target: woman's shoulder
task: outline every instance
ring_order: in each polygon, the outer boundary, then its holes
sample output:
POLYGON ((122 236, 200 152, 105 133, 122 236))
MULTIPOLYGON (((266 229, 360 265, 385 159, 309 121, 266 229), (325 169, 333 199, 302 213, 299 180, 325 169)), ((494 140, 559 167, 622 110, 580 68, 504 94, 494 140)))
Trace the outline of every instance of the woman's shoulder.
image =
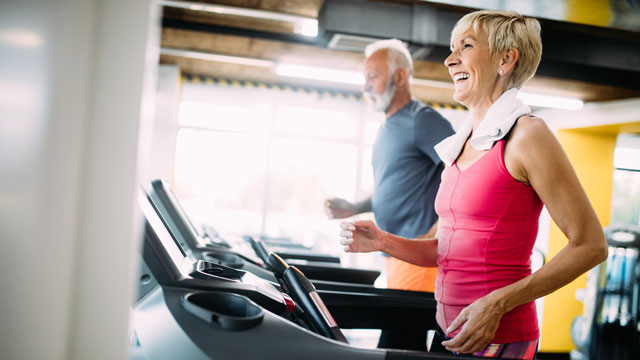
POLYGON ((549 158, 548 151, 556 148, 557 141, 552 131, 542 119, 531 115, 525 115, 519 119, 511 131, 507 140, 505 149, 504 158, 505 164, 508 170, 516 180, 527 184, 530 182, 529 177, 530 166, 526 165, 532 161, 536 161, 549 158))
POLYGON ((555 136, 545 121, 538 117, 531 115, 524 115, 518 119, 518 120, 511 131, 508 143, 513 147, 518 147, 522 146, 529 149, 537 144, 543 143, 551 140, 555 140, 555 136))

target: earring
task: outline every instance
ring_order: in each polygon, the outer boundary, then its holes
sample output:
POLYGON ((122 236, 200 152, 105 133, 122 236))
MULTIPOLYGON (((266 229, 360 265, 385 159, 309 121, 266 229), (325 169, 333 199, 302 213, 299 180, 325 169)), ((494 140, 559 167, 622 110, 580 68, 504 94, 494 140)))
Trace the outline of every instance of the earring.
POLYGON ((499 71, 499 75, 501 75, 501 77, 504 73, 503 69, 500 69, 499 71))

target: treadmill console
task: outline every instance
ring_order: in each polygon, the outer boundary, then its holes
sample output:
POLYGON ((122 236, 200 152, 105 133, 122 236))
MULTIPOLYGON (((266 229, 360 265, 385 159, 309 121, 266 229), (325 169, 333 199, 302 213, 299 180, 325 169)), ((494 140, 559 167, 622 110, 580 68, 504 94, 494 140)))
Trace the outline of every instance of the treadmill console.
POLYGON ((276 313, 284 313, 288 305, 287 300, 274 284, 258 277, 251 273, 220 264, 193 258, 188 251, 183 248, 178 240, 181 234, 172 232, 158 212, 150 198, 141 193, 138 200, 139 205, 146 219, 145 236, 145 243, 143 249, 143 258, 156 280, 162 285, 187 287, 197 289, 221 290, 248 295, 255 301, 276 313))

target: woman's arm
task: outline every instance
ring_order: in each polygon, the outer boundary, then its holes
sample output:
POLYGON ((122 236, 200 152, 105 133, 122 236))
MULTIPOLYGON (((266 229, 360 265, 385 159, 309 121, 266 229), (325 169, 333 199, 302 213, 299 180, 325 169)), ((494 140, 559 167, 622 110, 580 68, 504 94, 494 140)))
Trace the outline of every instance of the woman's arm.
POLYGON ((568 244, 544 266, 532 275, 503 288, 496 290, 465 308, 446 331, 451 332, 462 326, 460 333, 453 339, 442 343, 450 350, 462 353, 472 353, 483 349, 493 337, 503 314, 522 304, 529 302, 550 293, 567 284, 607 258, 607 246, 601 225, 567 157, 555 136, 541 119, 529 117, 519 119, 505 150, 505 166, 515 179, 531 185, 547 208, 552 218, 568 239, 568 244))
MULTIPOLYGON (((383 251, 392 256, 415 265, 429 267, 436 267, 437 251, 437 238, 431 238, 409 239, 397 236, 381 230, 371 221, 358 221, 354 222, 341 222, 341 244, 345 246, 345 251, 350 252, 364 252, 383 251)), ((435 230, 435 224, 428 234, 435 230)))

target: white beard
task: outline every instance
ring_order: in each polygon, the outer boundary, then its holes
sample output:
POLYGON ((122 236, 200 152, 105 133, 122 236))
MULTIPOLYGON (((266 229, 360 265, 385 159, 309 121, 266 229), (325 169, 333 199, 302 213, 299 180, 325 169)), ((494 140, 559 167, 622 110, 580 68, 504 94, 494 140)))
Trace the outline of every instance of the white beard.
POLYGON ((390 78, 385 90, 382 94, 378 94, 372 91, 363 91, 363 95, 374 111, 382 112, 386 112, 390 105, 394 95, 395 91, 395 87, 390 78))

